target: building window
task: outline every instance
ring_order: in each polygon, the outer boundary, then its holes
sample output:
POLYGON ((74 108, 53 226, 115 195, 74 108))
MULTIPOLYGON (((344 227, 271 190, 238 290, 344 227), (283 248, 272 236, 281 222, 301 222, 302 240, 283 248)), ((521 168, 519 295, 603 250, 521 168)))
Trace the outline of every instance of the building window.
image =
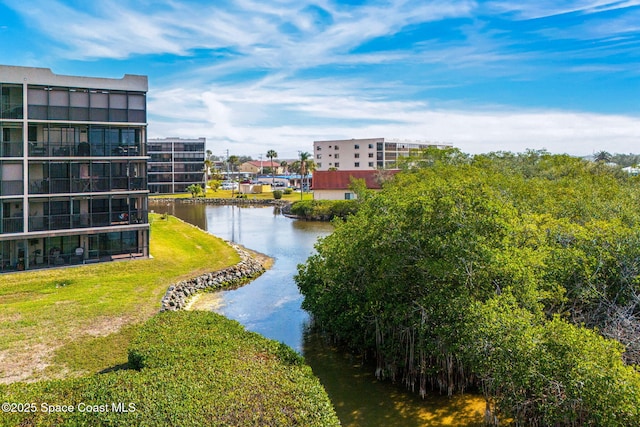
POLYGON ((321 154, 317 154, 316 157, 317 159, 321 159, 322 157, 322 155, 321 154))
POLYGON ((4 84, 0 84, 0 92, 1 96, 0 101, 0 118, 13 119, 22 119, 23 113, 23 94, 21 85, 4 84))
POLYGON ((317 151, 321 151, 322 149, 322 147, 321 146, 317 146, 316 149, 317 151))
POLYGON ((351 193, 345 193, 345 200, 354 200, 356 198, 355 194, 351 193))
POLYGON ((374 163, 373 162, 369 162, 368 165, 369 167, 373 167, 374 165, 374 163))
POLYGON ((334 157, 336 159, 340 158, 339 157, 339 154, 335 154, 334 157))
POLYGON ((355 162, 354 165, 354 167, 360 167, 360 163, 359 162, 355 162))
POLYGON ((335 147, 335 150, 339 150, 339 146, 337 144, 335 147))
POLYGON ((359 149, 360 148, 358 144, 355 144, 354 147, 354 149, 359 149))
POLYGON ((368 153, 368 157, 371 158, 375 157, 374 156, 374 153, 368 153))
POLYGON ((333 165, 337 168, 339 167, 339 163, 337 162, 333 165))
POLYGON ((355 153, 354 156, 354 158, 359 158, 359 153, 355 153))
POLYGON ((368 144, 368 148, 371 149, 373 149, 373 144, 368 144))
POLYGON ((321 168, 322 167, 322 163, 318 162, 317 165, 318 168, 321 168))

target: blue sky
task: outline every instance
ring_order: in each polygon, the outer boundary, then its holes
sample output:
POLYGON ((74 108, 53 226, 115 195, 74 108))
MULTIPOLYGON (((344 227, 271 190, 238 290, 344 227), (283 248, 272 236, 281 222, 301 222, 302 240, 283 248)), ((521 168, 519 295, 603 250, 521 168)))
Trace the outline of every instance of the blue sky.
POLYGON ((257 158, 273 148, 281 158, 296 157, 299 150, 311 152, 313 140, 382 137, 447 142, 468 153, 546 149, 551 152, 587 155, 603 149, 613 153, 640 153, 640 0, 437 1, 375 0, 330 1, 284 0, 181 1, 177 0, 0 0, 0 60, 2 64, 51 68, 55 73, 120 78, 124 73, 149 75, 149 137, 206 137, 213 154, 246 154, 257 158))

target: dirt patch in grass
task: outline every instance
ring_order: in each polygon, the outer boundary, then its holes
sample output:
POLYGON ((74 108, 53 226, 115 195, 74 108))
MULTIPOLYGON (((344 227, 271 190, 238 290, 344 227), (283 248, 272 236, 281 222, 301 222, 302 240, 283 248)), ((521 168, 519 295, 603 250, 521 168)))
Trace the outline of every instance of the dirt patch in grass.
MULTIPOLYGON (((47 339, 48 342, 28 343, 22 342, 19 351, 13 348, 0 351, 0 384, 7 384, 19 381, 31 382, 46 378, 64 378, 70 370, 56 362, 57 368, 52 370, 52 356, 68 343, 62 342, 53 342, 47 339)), ((83 337, 104 337, 118 332, 125 326, 136 322, 133 316, 109 317, 105 316, 94 320, 87 326, 74 328, 69 335, 76 338, 83 337)))
POLYGON ((22 347, 26 347, 25 351, 19 353, 9 350, 0 351, 0 384, 7 384, 19 381, 34 382, 50 364, 51 354, 55 351, 56 347, 40 343, 22 347))
POLYGON ((133 316, 123 316, 119 317, 103 317, 95 320, 86 328, 78 332, 78 335, 87 335, 95 337, 106 336, 117 332, 124 326, 130 324, 135 323, 133 316))

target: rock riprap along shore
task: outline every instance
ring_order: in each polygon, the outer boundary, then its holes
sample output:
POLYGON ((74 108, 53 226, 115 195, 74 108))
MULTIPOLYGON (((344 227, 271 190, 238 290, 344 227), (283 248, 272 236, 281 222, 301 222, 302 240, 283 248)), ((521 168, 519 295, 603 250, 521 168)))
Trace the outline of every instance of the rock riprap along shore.
POLYGON ((160 311, 173 311, 185 309, 187 305, 188 299, 199 292, 225 288, 243 283, 262 274, 265 270, 262 264, 251 256, 248 252, 234 243, 228 242, 238 253, 241 259, 239 263, 225 269, 209 273, 190 279, 179 282, 170 286, 162 299, 160 311))

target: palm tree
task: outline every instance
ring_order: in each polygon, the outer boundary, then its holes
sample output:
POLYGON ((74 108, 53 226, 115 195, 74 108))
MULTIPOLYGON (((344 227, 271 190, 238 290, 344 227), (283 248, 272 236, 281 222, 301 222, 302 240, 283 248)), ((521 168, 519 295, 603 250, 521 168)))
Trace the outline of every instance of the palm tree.
POLYGON ((300 159, 300 175, 302 176, 301 185, 301 200, 302 198, 302 194, 304 190, 304 186, 303 181, 306 177, 306 176, 308 169, 308 163, 311 156, 310 153, 306 152, 301 152, 299 153, 300 159))
POLYGON ((239 166, 240 161, 239 157, 236 155, 232 155, 230 156, 229 156, 227 161, 231 167, 231 172, 235 172, 238 164, 239 166))
POLYGON ((269 150, 266 154, 267 158, 269 158, 270 159, 272 175, 272 183, 275 183, 275 171, 273 165, 273 159, 278 157, 276 156, 278 156, 277 152, 273 150, 269 150))
POLYGON ((285 160, 284 160, 280 162, 280 165, 285 174, 288 174, 289 172, 289 166, 287 161, 285 160))
MULTIPOLYGON (((306 161, 306 164, 305 169, 307 174, 312 175, 314 171, 315 171, 317 166, 313 158, 311 158, 306 161)), ((311 187, 310 186, 309 183, 309 179, 306 179, 307 183, 307 188, 311 187)))
POLYGON ((594 160, 597 162, 610 162, 612 157, 611 154, 606 151, 600 151, 594 154, 594 160))
POLYGON ((207 150, 204 162, 204 180, 203 187, 206 194, 206 192, 207 184, 209 180, 211 172, 211 169, 213 165, 213 162, 211 158, 212 153, 211 150, 207 150))

